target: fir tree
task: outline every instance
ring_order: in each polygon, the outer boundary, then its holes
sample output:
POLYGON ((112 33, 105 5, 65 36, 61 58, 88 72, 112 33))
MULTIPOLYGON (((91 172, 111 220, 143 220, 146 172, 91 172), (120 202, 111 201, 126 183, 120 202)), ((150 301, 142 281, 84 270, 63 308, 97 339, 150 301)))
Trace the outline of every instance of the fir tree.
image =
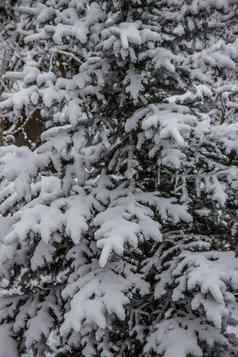
POLYGON ((1 344, 0 357, 15 357, 30 353, 35 357, 49 356, 54 357, 70 356, 101 357, 108 356, 209 357, 236 356, 238 342, 235 333, 238 322, 238 261, 236 257, 238 168, 237 79, 238 43, 236 39, 236 16, 238 9, 236 1, 228 0, 101 1, 91 0, 17 0, 15 4, 5 1, 4 17, 11 25, 3 40, 15 43, 12 58, 19 57, 17 61, 7 60, 2 75, 3 87, 0 104, 1 114, 7 118, 9 127, 3 132, 4 144, 0 148, 0 242, 0 338, 1 344), (25 124, 36 110, 42 123, 41 143, 18 146, 14 141, 15 129, 25 124))

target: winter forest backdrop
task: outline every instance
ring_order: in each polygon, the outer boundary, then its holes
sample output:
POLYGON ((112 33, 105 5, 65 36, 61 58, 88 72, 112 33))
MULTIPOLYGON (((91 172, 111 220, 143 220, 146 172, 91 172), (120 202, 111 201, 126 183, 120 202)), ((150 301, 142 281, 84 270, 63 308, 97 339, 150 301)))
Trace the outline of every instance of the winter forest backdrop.
POLYGON ((1 0, 0 7, 0 264, 0 357, 238 357, 238 195, 238 0, 1 0))

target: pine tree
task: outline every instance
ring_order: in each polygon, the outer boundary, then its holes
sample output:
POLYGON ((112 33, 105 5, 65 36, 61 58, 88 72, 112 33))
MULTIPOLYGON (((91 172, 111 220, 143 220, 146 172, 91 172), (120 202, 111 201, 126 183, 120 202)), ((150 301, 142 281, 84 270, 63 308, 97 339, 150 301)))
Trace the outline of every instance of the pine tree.
POLYGON ((236 257, 238 168, 237 79, 238 43, 236 39, 236 17, 238 6, 233 0, 132 0, 128 1, 68 0, 18 0, 13 3, 5 0, 4 16, 11 24, 5 36, 16 44, 11 58, 19 57, 17 61, 7 61, 4 68, 0 110, 10 126, 3 132, 4 144, 0 148, 0 242, 0 342, 0 357, 15 357, 30 353, 35 357, 83 356, 88 357, 140 356, 177 357, 233 357, 237 355, 238 341, 234 332, 238 323, 238 261, 236 257), (41 143, 20 146, 14 141, 15 129, 25 125, 36 111, 41 121, 41 143))

